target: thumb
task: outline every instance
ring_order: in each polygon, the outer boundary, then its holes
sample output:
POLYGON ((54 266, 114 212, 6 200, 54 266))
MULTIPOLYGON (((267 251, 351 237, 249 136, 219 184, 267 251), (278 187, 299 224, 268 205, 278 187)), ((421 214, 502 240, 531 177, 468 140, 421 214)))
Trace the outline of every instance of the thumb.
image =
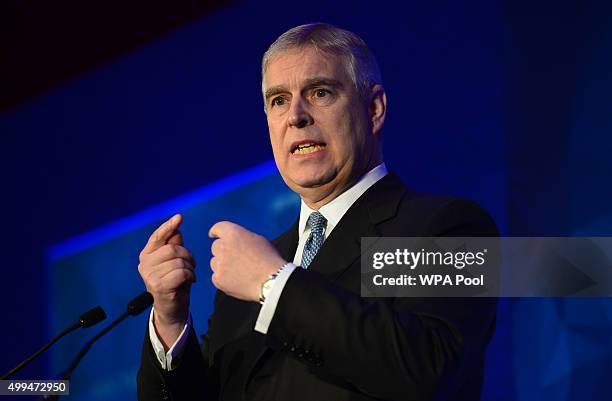
POLYGON ((143 250, 146 253, 150 253, 156 250, 167 243, 169 239, 177 233, 179 227, 182 222, 182 215, 177 214, 162 224, 158 229, 153 232, 143 250))
POLYGON ((167 242, 168 244, 179 245, 183 246, 184 244, 182 234, 181 232, 177 230, 168 240, 167 242))

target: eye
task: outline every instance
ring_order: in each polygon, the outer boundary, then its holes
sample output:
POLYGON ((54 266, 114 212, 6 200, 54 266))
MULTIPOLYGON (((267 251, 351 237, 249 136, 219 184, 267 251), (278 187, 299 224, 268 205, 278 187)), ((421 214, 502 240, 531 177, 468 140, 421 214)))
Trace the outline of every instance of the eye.
POLYGON ((284 97, 280 96, 279 96, 272 99, 271 104, 272 107, 277 106, 281 106, 285 104, 286 103, 286 99, 284 97))
POLYGON ((319 88, 314 91, 314 96, 318 98, 322 98, 328 95, 331 92, 326 89, 319 88))

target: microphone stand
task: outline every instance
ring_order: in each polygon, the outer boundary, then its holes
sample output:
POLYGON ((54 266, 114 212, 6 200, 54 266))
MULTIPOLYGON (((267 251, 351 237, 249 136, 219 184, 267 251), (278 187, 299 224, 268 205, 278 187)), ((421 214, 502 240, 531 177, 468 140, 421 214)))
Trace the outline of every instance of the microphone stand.
MULTIPOLYGON (((128 316, 136 316, 153 304, 153 298, 151 294, 147 292, 144 292, 128 303, 126 311, 124 312, 117 318, 92 338, 85 344, 72 362, 60 377, 60 380, 69 380, 72 374, 82 359, 87 353, 95 342, 119 324, 128 316)), ((56 394, 43 396, 41 400, 57 400, 60 396, 56 394)))
POLYGON ((69 333, 81 327, 86 328, 94 325, 106 318, 106 314, 100 306, 97 306, 81 315, 78 321, 73 324, 62 331, 54 337, 46 344, 24 360, 15 367, 0 377, 0 380, 5 380, 11 377, 29 363, 53 345, 60 339, 69 333))

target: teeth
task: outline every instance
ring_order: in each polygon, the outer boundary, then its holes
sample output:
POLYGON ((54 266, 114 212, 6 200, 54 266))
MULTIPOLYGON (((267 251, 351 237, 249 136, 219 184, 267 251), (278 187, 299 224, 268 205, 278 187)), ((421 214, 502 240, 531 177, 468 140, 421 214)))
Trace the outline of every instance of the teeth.
POLYGON ((300 145, 294 152, 294 154, 307 154, 316 152, 324 148, 320 145, 311 144, 307 144, 305 145, 300 145))

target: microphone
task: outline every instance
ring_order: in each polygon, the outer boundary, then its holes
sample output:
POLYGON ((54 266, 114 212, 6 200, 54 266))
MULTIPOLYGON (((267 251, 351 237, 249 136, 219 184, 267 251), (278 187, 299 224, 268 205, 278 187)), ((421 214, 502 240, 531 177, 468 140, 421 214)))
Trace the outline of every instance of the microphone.
POLYGON ((86 328, 93 326, 103 320, 107 317, 105 311, 99 306, 96 307, 86 312, 79 317, 78 321, 65 329, 53 338, 41 348, 28 357, 12 369, 3 375, 0 380, 5 380, 11 377, 39 355, 45 351, 63 337, 69 333, 81 327, 86 328))
POLYGON ((87 342, 66 370, 62 374, 60 378, 62 380, 70 380, 71 375, 82 359, 86 354, 94 343, 124 320, 127 316, 136 316, 153 304, 153 297, 149 292, 144 292, 129 302, 125 311, 117 318, 87 342))

